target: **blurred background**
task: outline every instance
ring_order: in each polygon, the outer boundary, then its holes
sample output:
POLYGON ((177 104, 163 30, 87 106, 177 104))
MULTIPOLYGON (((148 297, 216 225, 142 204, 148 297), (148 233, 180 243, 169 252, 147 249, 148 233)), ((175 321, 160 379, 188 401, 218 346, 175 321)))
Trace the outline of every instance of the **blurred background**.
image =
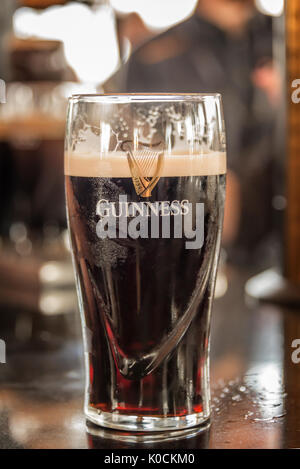
MULTIPOLYGON (((298 0, 27 0, 0 0, 0 339, 5 340, 7 364, 0 364, 0 447, 86 447, 84 419, 82 412, 83 380, 82 353, 77 302, 66 227, 63 167, 64 135, 67 100, 72 93, 119 92, 218 92, 223 94, 228 153, 227 197, 222 252, 212 319, 211 359, 214 422, 210 444, 214 447, 299 447, 299 417, 300 369, 290 359, 291 342, 300 335, 299 309, 300 275, 300 124, 299 85, 292 86, 293 80, 300 79, 299 45, 300 41, 300 5, 298 0), (256 302, 259 297, 270 302, 256 302), (298 100, 291 101, 292 91, 298 100)), ((88 447, 106 447, 102 439, 99 444, 90 436, 88 447)))
POLYGON ((0 19, 0 199, 0 329, 10 347, 57 347, 64 339, 64 335, 77 334, 74 316, 77 306, 66 228, 63 170, 64 131, 67 99, 72 93, 115 92, 221 92, 223 96, 228 145, 228 185, 223 244, 222 267, 217 286, 217 295, 222 296, 228 287, 225 265, 236 266, 250 275, 270 267, 277 267, 281 273, 284 265, 286 190, 285 117, 284 8, 284 0, 113 0, 75 1, 53 0, 1 0, 0 19))
POLYGON ((300 6, 298 0, 94 0, 87 1, 45 0, 0 0, 0 338, 6 341, 7 365, 0 365, 0 447, 73 447, 86 445, 82 412, 83 374, 79 318, 66 226, 63 167, 64 135, 67 100, 72 93, 119 92, 219 92, 223 95, 228 152, 228 184, 221 263, 218 276, 212 324, 212 384, 219 383, 214 399, 214 422, 211 445, 258 447, 299 446, 299 403, 300 375, 290 358, 291 343, 300 333, 299 312, 300 272, 300 141, 299 136, 300 106, 292 102, 292 81, 300 77, 299 45, 300 37, 300 6), (254 299, 261 298, 282 304, 257 303, 254 299))

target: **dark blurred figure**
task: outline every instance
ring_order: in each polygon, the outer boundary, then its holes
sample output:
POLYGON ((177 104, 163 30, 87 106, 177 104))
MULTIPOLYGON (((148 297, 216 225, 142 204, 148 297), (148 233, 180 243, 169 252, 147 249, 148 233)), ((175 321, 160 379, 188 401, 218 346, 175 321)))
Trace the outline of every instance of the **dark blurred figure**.
POLYGON ((272 196, 273 150, 272 146, 275 109, 279 101, 280 87, 278 75, 272 61, 272 18, 258 14, 252 0, 200 0, 194 15, 186 21, 153 38, 133 53, 127 66, 127 72, 123 92, 219 92, 223 94, 228 148, 228 175, 227 206, 225 215, 224 240, 235 261, 244 263, 249 259, 254 260, 255 250, 260 260, 262 249, 265 253, 267 240, 272 230, 272 196))
POLYGON ((117 17, 116 21, 117 29, 117 34, 119 39, 120 45, 120 52, 121 58, 124 54, 122 49, 124 46, 124 41, 129 41, 132 51, 136 50, 140 45, 144 43, 154 35, 154 33, 150 31, 144 23, 141 17, 136 13, 131 13, 122 17, 117 17))

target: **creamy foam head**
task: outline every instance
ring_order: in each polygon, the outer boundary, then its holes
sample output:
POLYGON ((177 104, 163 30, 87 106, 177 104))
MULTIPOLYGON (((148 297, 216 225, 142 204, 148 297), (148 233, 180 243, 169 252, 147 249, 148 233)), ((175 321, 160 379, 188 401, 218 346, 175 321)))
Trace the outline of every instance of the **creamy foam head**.
MULTIPOLYGON (((122 178, 128 178, 132 177, 127 156, 122 152, 112 152, 108 154, 87 153, 83 154, 66 153, 65 158, 65 174, 71 176, 94 177, 102 177, 109 178, 113 177, 122 178)), ((219 175, 226 173, 226 152, 209 152, 207 153, 190 155, 188 154, 164 154, 160 177, 201 176, 219 175)), ((155 174, 155 168, 151 167, 145 170, 144 177, 153 177, 155 174)))

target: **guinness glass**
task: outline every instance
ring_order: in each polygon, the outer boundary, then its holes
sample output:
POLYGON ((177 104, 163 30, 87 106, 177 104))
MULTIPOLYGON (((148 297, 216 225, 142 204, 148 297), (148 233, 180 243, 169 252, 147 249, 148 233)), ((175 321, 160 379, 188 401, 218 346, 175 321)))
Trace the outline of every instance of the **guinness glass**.
POLYGON ((209 340, 210 318, 221 239, 225 189, 226 158, 221 99, 219 95, 184 94, 166 95, 88 95, 72 96, 69 105, 66 138, 65 173, 67 207, 84 341, 86 372, 85 414, 89 420, 104 427, 136 431, 154 431, 182 429, 208 423, 210 412, 209 377, 209 340))

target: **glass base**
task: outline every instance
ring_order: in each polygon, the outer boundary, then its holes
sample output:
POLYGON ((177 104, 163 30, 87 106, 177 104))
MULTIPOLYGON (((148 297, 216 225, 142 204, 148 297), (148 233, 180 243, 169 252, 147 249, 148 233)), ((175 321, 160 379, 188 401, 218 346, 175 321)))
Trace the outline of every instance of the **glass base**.
POLYGON ((124 415, 105 412, 89 407, 85 409, 85 414, 87 419, 94 424, 99 426, 111 429, 135 432, 158 432, 174 430, 182 430, 203 425, 204 425, 206 429, 209 422, 209 415, 204 415, 204 413, 196 413, 179 417, 150 417, 144 416, 124 415))
POLYGON ((210 425, 210 421, 209 419, 201 425, 181 430, 174 430, 147 432, 143 432, 125 431, 105 428, 94 424, 87 420, 86 425, 86 432, 93 437, 100 438, 101 443, 99 447, 103 449, 103 441, 108 440, 110 446, 114 442, 120 443, 120 442, 128 444, 135 444, 135 448, 145 448, 145 445, 156 443, 158 444, 165 443, 174 442, 174 444, 179 441, 188 439, 190 440, 197 439, 196 448, 208 448, 208 432, 210 425), (198 439, 200 435, 203 435, 202 439, 198 439))

